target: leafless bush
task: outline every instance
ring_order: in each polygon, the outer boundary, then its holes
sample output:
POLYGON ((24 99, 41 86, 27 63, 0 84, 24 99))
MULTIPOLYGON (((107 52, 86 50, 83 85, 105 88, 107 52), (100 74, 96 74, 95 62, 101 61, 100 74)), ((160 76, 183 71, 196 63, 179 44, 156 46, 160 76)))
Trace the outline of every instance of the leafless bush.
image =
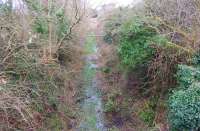
MULTIPOLYGON (((47 115, 52 113, 57 114, 60 118, 66 120, 66 116, 61 113, 67 107, 62 107, 60 103, 64 102, 62 95, 66 95, 71 102, 65 101, 67 105, 72 105, 73 100, 72 100, 76 93, 76 89, 74 89, 76 76, 81 65, 79 50, 76 45, 70 44, 75 42, 70 40, 74 33, 74 29, 81 20, 84 15, 84 8, 83 4, 77 0, 70 0, 68 1, 62 0, 54 2, 54 6, 60 6, 60 9, 64 9, 64 17, 69 17, 69 28, 59 39, 54 21, 49 20, 49 16, 51 4, 41 3, 44 5, 49 5, 48 7, 44 7, 42 11, 38 14, 26 4, 27 1, 23 1, 19 0, 21 3, 18 8, 12 9, 12 1, 9 1, 11 6, 5 6, 6 9, 0 10, 0 85, 0 130, 14 130, 18 129, 23 130, 35 130, 43 128, 47 115), (33 30, 33 26, 37 16, 47 19, 47 24, 48 32, 46 32, 45 37, 41 34, 33 30), (61 57, 58 50, 63 49, 65 57, 61 59, 69 58, 68 64, 61 67, 59 63, 59 58, 61 57)), ((40 1, 44 3, 49 1, 40 1)))
POLYGON ((163 1, 157 0, 149 1, 147 0, 147 6, 146 4, 147 10, 147 14, 148 14, 163 24, 162 33, 163 33, 170 37, 172 41, 184 47, 190 48, 194 49, 194 50, 198 48, 200 43, 200 39, 198 38, 199 32, 198 28, 200 24, 200 20, 199 5, 198 1, 194 0, 161 0, 163 1))
POLYGON ((176 83, 176 80, 174 76, 178 64, 185 63, 190 63, 192 55, 199 50, 200 43, 198 35, 200 34, 199 29, 200 20, 199 7, 199 3, 195 0, 146 0, 145 3, 146 15, 159 23, 160 25, 157 29, 158 33, 168 38, 170 43, 167 48, 160 48, 159 46, 155 46, 156 52, 154 58, 151 62, 149 67, 148 74, 151 84, 155 88, 156 92, 161 92, 162 95, 167 91, 169 87, 173 87, 176 83))

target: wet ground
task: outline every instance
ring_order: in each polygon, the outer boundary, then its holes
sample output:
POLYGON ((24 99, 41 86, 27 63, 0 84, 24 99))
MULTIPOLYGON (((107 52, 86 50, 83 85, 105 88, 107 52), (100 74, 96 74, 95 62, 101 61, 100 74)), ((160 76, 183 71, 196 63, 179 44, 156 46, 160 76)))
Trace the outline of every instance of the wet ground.
MULTIPOLYGON (((104 115, 103 111, 102 104, 101 94, 97 86, 98 86, 97 81, 96 75, 98 66, 96 63, 96 62, 98 59, 98 51, 95 38, 89 38, 87 43, 87 40, 86 42, 85 49, 87 53, 85 59, 85 64, 86 62, 83 72, 83 91, 84 99, 81 104, 81 122, 78 131, 106 131, 104 124, 104 115)), ((88 36, 91 37, 93 36, 88 36)))

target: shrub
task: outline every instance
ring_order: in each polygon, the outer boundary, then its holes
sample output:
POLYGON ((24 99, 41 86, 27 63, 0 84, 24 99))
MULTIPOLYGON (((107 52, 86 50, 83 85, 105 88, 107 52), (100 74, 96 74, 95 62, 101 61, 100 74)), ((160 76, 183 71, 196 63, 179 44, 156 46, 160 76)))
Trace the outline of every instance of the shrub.
POLYGON ((113 101, 115 100, 109 99, 108 100, 105 104, 104 107, 104 111, 107 112, 115 112, 117 104, 116 106, 116 103, 113 101))
POLYGON ((46 19, 42 17, 38 18, 40 17, 36 18, 35 23, 33 27, 33 30, 38 33, 43 34, 48 34, 48 23, 46 19))
POLYGON ((200 111, 200 82, 200 69, 198 66, 198 61, 199 57, 198 55, 195 57, 193 63, 195 64, 192 66, 183 65, 179 65, 179 69, 177 75, 178 82, 179 84, 179 88, 173 92, 169 99, 169 121, 173 130, 197 130, 200 126, 200 115, 199 117, 200 111))
POLYGON ((57 23, 56 21, 57 30, 57 34, 59 38, 60 39, 66 35, 69 31, 69 26, 68 19, 66 18, 64 10, 62 9, 63 10, 58 10, 56 13, 56 18, 53 19, 56 19, 57 23))
MULTIPOLYGON (((57 6, 51 10, 47 10, 46 5, 40 4, 44 2, 37 0, 34 1, 30 0, 26 0, 19 4, 22 4, 26 6, 20 10, 12 10, 12 6, 5 4, 0 5, 1 25, 5 25, 0 32, 1 47, 0 52, 0 88, 1 100, 0 104, 1 124, 2 130, 29 130, 33 129, 44 130, 50 130, 46 128, 48 127, 54 130, 60 130, 66 126, 66 120, 64 125, 63 123, 63 119, 71 119, 71 112, 75 112, 74 107, 70 106, 73 100, 71 95, 67 95, 73 90, 74 94, 75 92, 73 84, 76 84, 75 79, 78 78, 78 72, 72 72, 70 71, 78 67, 66 66, 62 66, 58 63, 59 59, 56 53, 53 53, 58 51, 58 55, 61 54, 58 49, 57 48, 53 49, 54 45, 47 46, 48 43, 57 44, 57 40, 61 39, 68 30, 67 21, 67 16, 63 10, 55 12, 59 5, 56 1, 52 2, 57 6), (29 43, 37 44, 39 46, 30 48, 29 43), (49 24, 52 24, 52 31, 49 30, 49 24), (71 101, 65 101, 64 95, 71 101), (47 16, 47 11, 50 11, 50 16, 47 16), (70 89, 64 88, 70 85, 70 89), (21 16, 23 16, 23 20, 21 20, 21 16), (48 35, 50 39, 46 39, 48 35)), ((72 48, 62 48, 62 55, 63 57, 69 56, 67 60, 63 61, 69 64, 74 65, 79 57, 76 53, 75 46, 72 48), (75 56, 71 55, 71 53, 76 54, 75 56), (71 56, 76 57, 76 59, 71 56)), ((71 43, 66 46, 72 47, 71 43)), ((74 115, 72 119, 75 119, 74 115)))
POLYGON ((104 37, 105 38, 103 38, 106 43, 111 44, 113 43, 113 39, 111 35, 112 34, 107 33, 104 37))
POLYGON ((179 67, 178 74, 177 72, 177 77, 180 87, 185 88, 189 88, 190 85, 195 82, 199 80, 200 80, 200 74, 199 69, 191 66, 181 65, 177 66, 179 67))
POLYGON ((193 83, 188 89, 184 90, 175 91, 171 97, 169 99, 169 121, 173 130, 177 131, 178 130, 182 131, 183 130, 196 130, 199 128, 200 128, 200 93, 200 83, 193 83))
POLYGON ((122 93, 118 90, 114 90, 116 91, 112 91, 111 95, 110 93, 107 99, 104 104, 104 111, 107 112, 116 112, 120 111, 120 107, 122 103, 119 104, 117 101, 118 96, 122 95, 120 94, 122 93))
POLYGON ((26 2, 28 6, 31 10, 32 11, 35 18, 33 26, 33 31, 37 33, 42 34, 45 36, 46 36, 50 35, 48 34, 50 30, 49 29, 49 25, 51 25, 52 30, 50 31, 55 31, 56 36, 58 39, 62 39, 66 34, 70 32, 69 27, 69 22, 67 16, 66 18, 65 10, 57 6, 55 2, 53 2, 51 3, 52 9, 51 7, 49 13, 48 11, 49 15, 48 16, 44 15, 47 13, 46 10, 49 10, 49 9, 46 9, 45 5, 41 4, 38 0, 33 1, 29 0, 26 0, 26 2))
POLYGON ((141 119, 150 126, 152 126, 155 118, 155 113, 156 113, 155 111, 158 99, 156 98, 158 97, 153 97, 148 101, 146 102, 144 106, 139 112, 139 114, 138 114, 141 119))
POLYGON ((153 110, 149 108, 150 109, 145 109, 140 112, 139 115, 142 120, 149 125, 152 125, 155 117, 155 111, 153 111, 153 110))
POLYGON ((121 40, 119 48, 119 54, 123 65, 127 66, 129 68, 134 68, 136 65, 141 64, 147 61, 152 57, 153 53, 154 52, 152 48, 149 47, 149 40, 156 35, 156 34, 155 30, 150 27, 146 26, 144 22, 135 20, 134 22, 130 21, 126 23, 122 26, 122 33, 121 40))

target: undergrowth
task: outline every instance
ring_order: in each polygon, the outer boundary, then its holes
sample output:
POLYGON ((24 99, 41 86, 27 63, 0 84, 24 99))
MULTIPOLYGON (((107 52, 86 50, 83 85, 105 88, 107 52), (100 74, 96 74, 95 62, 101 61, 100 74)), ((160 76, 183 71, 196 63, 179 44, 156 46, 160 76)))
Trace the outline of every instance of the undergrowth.
POLYGON ((145 102, 143 107, 141 107, 143 108, 139 110, 138 114, 141 119, 150 126, 154 126, 155 122, 154 124, 156 115, 156 110, 158 98, 154 97, 155 98, 150 98, 152 99, 148 100, 145 102))
POLYGON ((48 1, 51 7, 47 7, 45 3, 37 0, 35 1, 26 0, 22 3, 28 8, 23 8, 19 14, 18 10, 11 9, 12 6, 7 3, 0 5, 1 26, 0 35, 1 46, 0 51, 0 110, 0 117, 1 121, 0 125, 2 130, 53 130, 57 131, 62 130, 67 130, 75 127, 77 124, 70 124, 77 118, 75 106, 72 106, 74 102, 74 97, 77 92, 75 85, 77 84, 76 79, 78 79, 79 75, 78 71, 80 67, 80 53, 75 49, 75 45, 68 44, 61 47, 62 49, 57 48, 58 40, 67 43, 70 42, 62 39, 69 31, 69 22, 66 14, 66 10, 60 7, 56 1, 48 1), (63 64, 61 60, 66 60, 63 62, 68 63, 67 65, 63 64), (63 51, 61 55, 59 49, 63 51), (26 14, 22 11, 26 10, 26 14), (21 20, 22 16, 23 13, 23 20, 21 20))
MULTIPOLYGON (((144 101, 148 101, 137 113, 140 118, 150 127, 155 126, 159 123, 162 123, 164 127, 159 127, 167 129, 168 127, 166 116, 166 105, 169 93, 175 87, 177 87, 170 96, 169 103, 169 120, 170 126, 176 130, 197 130, 199 127, 199 119, 197 115, 199 113, 198 102, 198 93, 199 71, 197 65, 191 66, 192 58, 196 51, 195 46, 192 46, 191 41, 187 39, 189 34, 193 34, 189 30, 190 26, 182 25, 177 22, 175 26, 171 20, 170 13, 164 9, 160 11, 160 9, 156 10, 158 8, 153 6, 150 1, 146 1, 149 5, 145 6, 141 3, 143 6, 136 8, 123 8, 115 9, 111 13, 107 15, 107 20, 104 29, 105 33, 104 40, 109 46, 113 46, 117 48, 117 54, 114 61, 118 64, 120 64, 121 69, 116 69, 116 64, 109 67, 109 71, 105 66, 103 71, 109 79, 116 78, 111 75, 120 72, 120 75, 125 82, 123 84, 118 81, 118 83, 110 84, 109 87, 113 89, 118 87, 120 85, 121 92, 133 92, 132 98, 136 98, 139 102, 144 101), (150 99, 154 96, 158 97, 153 106, 150 99), (165 16, 170 17, 166 21, 165 16), (188 117, 190 113, 192 117, 188 117), (162 104, 158 102, 163 102, 162 104)), ((121 108, 121 105, 116 105, 116 98, 108 97, 106 105, 106 109, 111 112, 121 108)), ((155 0, 154 4, 158 5, 163 2, 155 0)), ((163 3, 168 2, 171 4, 174 3, 167 0, 164 0, 163 3)), ((106 96, 113 94, 110 91, 106 96)), ((193 42, 198 45, 195 38, 193 42)), ((178 8, 181 3, 176 3, 178 8)), ((179 9, 175 9, 171 12, 175 12, 179 9)), ((106 63, 112 63, 113 61, 110 61, 106 63)), ((182 2, 186 4, 188 1, 182 2)), ((166 6, 162 5, 163 9, 166 6)), ((199 62, 198 58, 194 58, 198 61, 199 62)), ((111 57, 113 55, 108 53, 111 57)), ((187 23, 186 21, 181 21, 187 23)), ((182 16, 180 16, 183 20, 182 16)))

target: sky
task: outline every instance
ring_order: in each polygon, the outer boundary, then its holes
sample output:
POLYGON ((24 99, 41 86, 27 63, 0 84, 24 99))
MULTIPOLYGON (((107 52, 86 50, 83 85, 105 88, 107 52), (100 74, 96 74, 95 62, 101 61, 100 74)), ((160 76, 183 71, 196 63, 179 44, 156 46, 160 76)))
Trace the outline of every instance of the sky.
MULTIPOLYGON (((13 6, 16 7, 20 5, 22 5, 23 1, 22 3, 22 0, 12 0, 13 2, 13 6)), ((0 2, 5 2, 9 0, 7 0, 0 0, 0 2)))
MULTIPOLYGON (((111 3, 115 3, 117 7, 118 6, 126 6, 130 4, 135 4, 143 0, 87 0, 91 7, 94 8, 98 8, 103 5, 111 3)), ((21 1, 22 0, 20 0, 13 0, 15 7, 17 4, 18 6, 21 1)), ((0 0, 1 1, 5 2, 6 1, 8 0, 0 0)))
POLYGON ((142 0, 87 0, 89 3, 93 8, 97 8, 102 5, 112 3, 114 3, 118 6, 126 6, 130 4, 135 4, 141 1, 142 0))

